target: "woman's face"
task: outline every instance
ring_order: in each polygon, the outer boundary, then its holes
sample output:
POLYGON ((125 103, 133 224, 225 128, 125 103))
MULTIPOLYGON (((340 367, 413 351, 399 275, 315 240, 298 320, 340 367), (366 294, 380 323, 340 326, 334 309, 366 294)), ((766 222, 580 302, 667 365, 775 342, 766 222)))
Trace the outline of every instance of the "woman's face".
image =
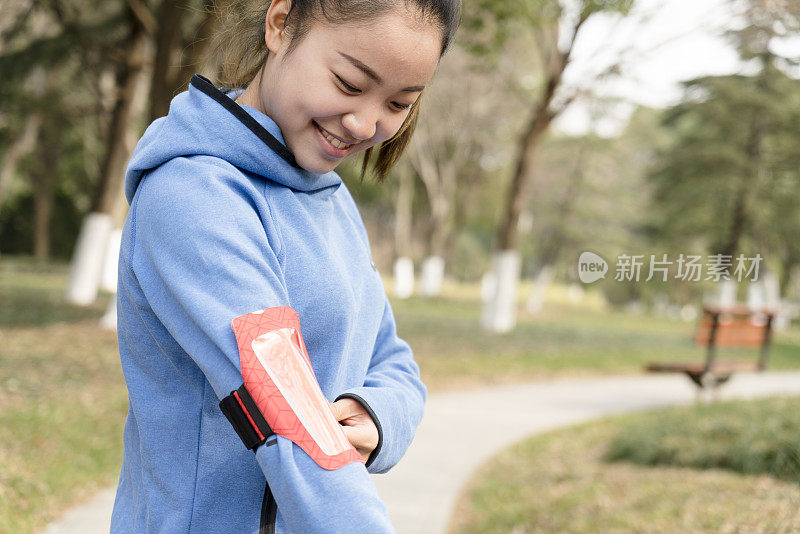
POLYGON ((389 139, 399 130, 412 104, 433 75, 439 60, 442 32, 432 24, 418 22, 406 13, 387 14, 371 22, 336 26, 315 24, 293 52, 284 58, 289 41, 281 30, 289 3, 283 0, 272 1, 267 17, 266 41, 270 52, 261 81, 254 95, 246 95, 244 103, 255 99, 255 106, 277 123, 287 145, 302 168, 320 174, 333 170, 345 156, 360 152, 389 139))

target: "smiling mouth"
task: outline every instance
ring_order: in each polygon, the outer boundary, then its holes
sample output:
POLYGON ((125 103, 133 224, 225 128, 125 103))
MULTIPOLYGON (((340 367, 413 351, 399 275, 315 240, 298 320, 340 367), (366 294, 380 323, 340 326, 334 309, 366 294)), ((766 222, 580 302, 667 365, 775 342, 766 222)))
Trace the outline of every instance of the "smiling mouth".
POLYGON ((335 148, 339 150, 346 150, 353 146, 356 143, 348 144, 343 142, 328 132, 315 122, 314 123, 315 127, 316 127, 327 141, 335 148))

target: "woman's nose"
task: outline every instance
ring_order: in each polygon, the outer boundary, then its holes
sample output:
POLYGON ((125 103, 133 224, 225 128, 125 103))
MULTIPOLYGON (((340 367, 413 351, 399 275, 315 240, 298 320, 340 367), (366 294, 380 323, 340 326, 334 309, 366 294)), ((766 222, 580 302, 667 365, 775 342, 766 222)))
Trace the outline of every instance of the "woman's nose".
POLYGON ((366 109, 357 113, 349 113, 343 116, 342 123, 350 135, 361 141, 372 138, 375 134, 377 127, 377 120, 375 112, 372 110, 366 109))

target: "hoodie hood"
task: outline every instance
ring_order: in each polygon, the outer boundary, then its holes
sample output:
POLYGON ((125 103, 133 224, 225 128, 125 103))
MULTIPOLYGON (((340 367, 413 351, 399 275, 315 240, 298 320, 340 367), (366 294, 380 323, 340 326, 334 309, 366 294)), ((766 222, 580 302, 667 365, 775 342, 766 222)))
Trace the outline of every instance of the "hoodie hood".
POLYGON ((312 191, 341 183, 341 179, 335 171, 317 175, 299 167, 285 143, 279 127, 270 117, 250 106, 237 104, 234 100, 243 90, 224 93, 203 76, 196 74, 192 77, 188 90, 177 95, 171 101, 168 114, 153 121, 138 142, 130 159, 125 173, 125 196, 130 205, 144 173, 175 157, 194 155, 206 155, 221 158, 241 169, 251 172, 295 190, 312 191))

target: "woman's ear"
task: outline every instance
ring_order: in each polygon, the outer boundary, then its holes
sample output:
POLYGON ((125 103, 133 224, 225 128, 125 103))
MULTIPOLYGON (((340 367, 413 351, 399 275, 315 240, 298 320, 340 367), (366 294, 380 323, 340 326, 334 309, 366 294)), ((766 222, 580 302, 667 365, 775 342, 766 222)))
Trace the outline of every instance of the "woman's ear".
POLYGON ((265 42, 269 51, 273 54, 276 54, 285 40, 285 34, 284 30, 286 19, 291 8, 291 0, 272 0, 268 9, 265 22, 265 42))

